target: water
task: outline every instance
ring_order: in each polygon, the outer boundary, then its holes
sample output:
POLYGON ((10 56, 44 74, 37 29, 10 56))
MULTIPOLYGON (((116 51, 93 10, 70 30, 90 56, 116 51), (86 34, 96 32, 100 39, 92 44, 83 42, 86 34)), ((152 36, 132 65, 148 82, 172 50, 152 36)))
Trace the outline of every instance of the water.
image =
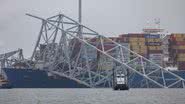
POLYGON ((0 104, 185 104, 185 89, 131 89, 128 91, 114 91, 111 89, 0 89, 0 104))

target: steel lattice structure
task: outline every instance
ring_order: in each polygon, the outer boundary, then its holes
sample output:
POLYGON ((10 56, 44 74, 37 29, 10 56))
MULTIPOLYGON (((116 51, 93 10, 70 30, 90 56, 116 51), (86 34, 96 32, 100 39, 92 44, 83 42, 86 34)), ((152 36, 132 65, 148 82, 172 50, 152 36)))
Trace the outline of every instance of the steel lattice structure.
POLYGON ((18 63, 18 62, 25 61, 23 56, 22 49, 18 49, 18 50, 13 51, 2 54, 0 54, 0 64, 1 62, 0 66, 1 68, 10 67, 14 67, 12 66, 18 63))
MULTIPOLYGON (((29 14, 26 15, 42 20, 42 23, 37 42, 32 55, 31 60, 38 64, 42 64, 42 68, 54 74, 60 75, 74 80, 82 84, 86 85, 90 87, 112 87, 112 73, 113 73, 112 69, 98 68, 104 64, 113 64, 112 67, 117 73, 123 73, 131 75, 137 74, 142 78, 138 82, 140 87, 151 88, 155 87, 160 88, 185 88, 185 83, 184 79, 177 75, 171 72, 164 69, 163 67, 132 51, 126 47, 106 37, 91 29, 68 17, 63 14, 59 14, 46 19, 36 16, 29 14), (96 39, 96 42, 92 41, 96 39), (128 56, 128 52, 130 55, 132 56, 128 56), (100 62, 100 56, 102 61, 100 62)), ((129 83, 130 86, 134 86, 136 84, 131 81, 129 83)))

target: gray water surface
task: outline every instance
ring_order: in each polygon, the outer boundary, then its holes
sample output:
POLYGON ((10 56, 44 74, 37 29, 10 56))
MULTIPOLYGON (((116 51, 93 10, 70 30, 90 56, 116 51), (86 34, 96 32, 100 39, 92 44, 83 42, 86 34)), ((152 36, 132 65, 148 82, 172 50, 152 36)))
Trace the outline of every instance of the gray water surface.
POLYGON ((185 104, 185 89, 131 89, 128 91, 114 91, 111 89, 0 89, 0 104, 185 104))

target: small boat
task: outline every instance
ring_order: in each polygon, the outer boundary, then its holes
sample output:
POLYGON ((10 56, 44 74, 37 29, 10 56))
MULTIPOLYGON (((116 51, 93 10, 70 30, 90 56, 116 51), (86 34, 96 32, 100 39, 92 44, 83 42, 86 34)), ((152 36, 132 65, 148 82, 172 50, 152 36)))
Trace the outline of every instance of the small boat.
POLYGON ((115 79, 114 80, 113 84, 114 82, 113 87, 113 89, 116 90, 129 90, 129 87, 127 83, 128 81, 127 80, 127 76, 123 74, 117 74, 115 79))

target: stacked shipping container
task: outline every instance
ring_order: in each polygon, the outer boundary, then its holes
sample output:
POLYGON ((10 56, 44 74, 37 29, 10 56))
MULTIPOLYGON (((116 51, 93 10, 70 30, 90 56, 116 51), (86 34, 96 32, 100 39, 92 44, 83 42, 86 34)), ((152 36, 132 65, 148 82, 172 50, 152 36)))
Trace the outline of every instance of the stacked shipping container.
MULTIPOLYGON (((147 34, 137 33, 131 34, 130 32, 130 34, 119 36, 121 37, 125 37, 127 36, 128 38, 124 40, 128 40, 129 41, 130 49, 135 52, 147 58, 160 65, 163 65, 163 59, 162 42, 159 34, 147 34)), ((134 58, 134 55, 130 54, 130 56, 129 56, 131 59, 134 58)))
POLYGON ((176 34, 171 34, 171 36, 169 42, 169 47, 170 57, 174 64, 177 64, 179 70, 185 70, 185 34, 184 34, 174 33, 176 34))
MULTIPOLYGON (((185 34, 171 34, 167 40, 169 41, 165 42, 163 42, 162 44, 162 39, 161 39, 159 34, 144 34, 138 33, 132 34, 134 33, 130 34, 127 34, 119 35, 119 37, 112 37, 108 38, 119 43, 137 53, 143 56, 160 65, 163 66, 163 55, 164 55, 163 51, 165 50, 167 55, 169 54, 169 61, 172 62, 173 60, 173 64, 178 66, 178 69, 181 70, 185 70, 185 34), (168 46, 168 50, 163 48, 164 47, 163 44, 165 43, 165 48, 167 44, 168 46)), ((104 64, 100 64, 98 65, 100 69, 111 69, 113 65, 113 61, 106 58, 106 56, 102 56, 99 52, 93 51, 90 49, 89 48, 87 52, 92 58, 96 58, 96 57, 100 59, 99 62, 104 64)), ((114 45, 110 40, 104 39, 103 38, 105 51, 106 50, 108 50, 114 47, 113 45, 114 45)), ((124 51, 123 53, 126 58, 125 61, 128 61, 133 58, 133 55, 127 51, 124 51)), ((91 41, 95 43, 99 42, 101 41, 97 38, 93 38, 91 41)), ((116 55, 117 50, 115 50, 111 53, 116 55)))
POLYGON ((145 34, 145 38, 146 40, 145 44, 147 47, 148 53, 148 57, 149 59, 157 64, 162 65, 163 53, 162 48, 162 44, 161 39, 159 34, 145 34))
POLYGON ((144 34, 128 34, 129 38, 130 49, 135 52, 145 57, 147 56, 147 48, 145 44, 145 39, 144 34))

